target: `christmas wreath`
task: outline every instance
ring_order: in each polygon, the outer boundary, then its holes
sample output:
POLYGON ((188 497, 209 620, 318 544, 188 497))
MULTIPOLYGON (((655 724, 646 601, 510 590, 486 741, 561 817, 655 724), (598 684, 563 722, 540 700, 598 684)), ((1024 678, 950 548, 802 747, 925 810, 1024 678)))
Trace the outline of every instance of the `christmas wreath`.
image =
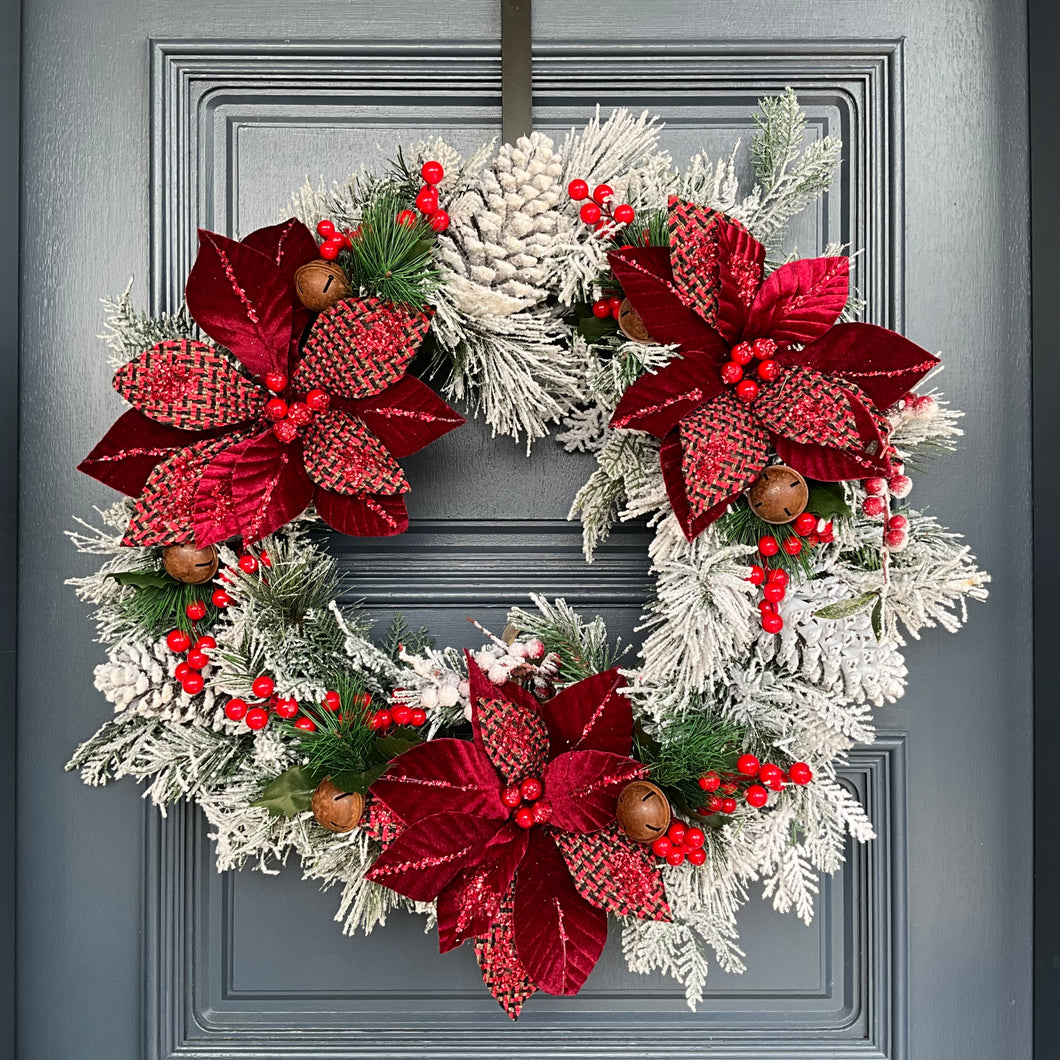
POLYGON ((107 557, 99 571, 71 581, 92 607, 107 657, 95 680, 116 711, 69 763, 92 785, 132 774, 160 806, 181 797, 200 804, 213 830, 219 870, 250 863, 268 872, 297 853, 306 876, 343 888, 338 918, 349 933, 383 924, 396 906, 433 916, 442 952, 472 941, 486 985, 513 1019, 532 993, 576 994, 616 925, 630 969, 676 976, 693 1008, 704 992, 708 948, 727 971, 743 969, 735 918, 754 880, 777 909, 812 917, 817 874, 839 868, 847 833, 864 842, 874 834, 863 809, 836 778, 848 748, 873 741, 871 710, 905 691, 904 639, 936 624, 954 632, 988 580, 958 536, 906 504, 913 468, 957 443, 959 417, 925 381, 939 361, 903 336, 854 319, 862 309, 840 246, 813 260, 783 256, 785 223, 830 186, 842 147, 832 136, 804 145, 804 118, 792 92, 762 101, 750 153, 757 185, 739 196, 736 151, 716 163, 698 154, 682 172, 657 145, 658 123, 620 111, 555 143, 541 132, 465 159, 439 140, 400 151, 390 171, 295 195, 295 217, 236 240, 204 230, 181 309, 158 317, 134 311, 128 292, 107 307, 115 387, 130 406, 79 466, 127 497, 70 535, 82 551, 107 557), (603 622, 536 595, 475 652, 438 647, 400 620, 375 640, 362 610, 340 604, 339 576, 319 527, 362 536, 406 530, 404 458, 465 423, 450 401, 528 447, 556 425, 565 448, 593 452, 598 466, 573 501, 589 563, 617 520, 647 519, 654 581, 635 653, 611 643, 603 622))

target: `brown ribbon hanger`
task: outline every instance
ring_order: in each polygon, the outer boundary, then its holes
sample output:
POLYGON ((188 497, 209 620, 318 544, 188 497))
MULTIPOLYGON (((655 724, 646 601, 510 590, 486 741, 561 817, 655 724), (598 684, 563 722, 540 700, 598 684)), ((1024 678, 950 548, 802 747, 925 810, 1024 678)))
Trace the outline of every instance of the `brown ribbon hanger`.
POLYGON ((501 0, 501 61, 502 65, 501 104, 502 141, 510 144, 519 137, 529 134, 532 128, 532 35, 531 0, 501 0))

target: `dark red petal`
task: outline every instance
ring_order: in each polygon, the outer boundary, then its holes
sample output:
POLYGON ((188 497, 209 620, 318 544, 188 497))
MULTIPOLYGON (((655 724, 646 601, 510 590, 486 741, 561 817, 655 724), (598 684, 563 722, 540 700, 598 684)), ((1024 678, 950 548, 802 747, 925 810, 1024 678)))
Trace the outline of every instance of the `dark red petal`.
POLYGON ((447 738, 430 740, 416 746, 394 759, 385 773, 370 788, 371 793, 409 825, 431 815, 450 813, 471 814, 479 817, 504 820, 510 813, 500 800, 502 783, 486 755, 471 741, 447 738))
POLYGON ((514 936, 517 953, 529 976, 540 989, 555 995, 572 995, 577 993, 595 966, 606 944, 607 914, 587 902, 579 893, 553 840, 539 828, 531 831, 527 852, 516 874, 513 917, 514 936))
POLYGON ((680 422, 678 430, 682 451, 682 473, 691 516, 703 515, 747 487, 765 464, 768 454, 768 436, 746 405, 727 391, 680 422))
POLYGON ((478 863, 490 841, 500 829, 509 827, 506 823, 460 812, 440 812, 409 825, 376 860, 364 874, 366 878, 390 888, 416 901, 434 901, 439 893, 459 872, 478 863))
POLYGON ((502 901, 495 920, 487 933, 475 942, 475 951, 484 983, 509 1017, 515 1021, 518 1017, 523 1003, 537 990, 517 954, 513 934, 514 881, 502 901))
POLYGON ((749 309, 762 282, 765 249, 739 222, 720 212, 674 198, 671 202, 668 221, 670 250, 675 287, 682 302, 691 307, 729 343, 735 342, 742 333, 749 309))
POLYGON ((438 895, 437 916, 440 952, 447 952, 470 938, 487 935, 527 847, 527 832, 511 823, 496 833, 484 852, 480 863, 459 873, 438 895))
POLYGON ((724 391, 724 387, 718 375, 717 361, 726 355, 728 348, 718 336, 713 335, 713 345, 707 350, 684 350, 658 371, 644 374, 625 391, 610 422, 610 427, 646 431, 661 439, 683 418, 724 391))
POLYGON ((552 808, 551 826, 567 831, 587 832, 606 826, 614 820, 618 794, 628 782, 648 774, 645 766, 625 756, 592 750, 581 750, 563 753, 550 761, 543 772, 544 796, 552 808))
POLYGON ((745 338, 769 337, 780 343, 810 343, 823 334, 835 323, 847 302, 849 291, 849 263, 845 256, 797 260, 780 266, 763 283, 753 304, 743 332, 745 338))
POLYGON ((402 533, 408 528, 409 520, 404 500, 401 495, 387 495, 364 493, 346 496, 317 488, 314 499, 318 514, 332 528, 350 536, 383 537, 402 533))
POLYGON ((674 430, 664 439, 660 448, 660 461, 664 482, 673 511, 688 540, 693 540, 708 526, 722 516, 739 494, 726 498, 707 511, 699 514, 693 514, 688 498, 683 469, 683 451, 678 430, 674 430))
POLYGON ((607 255, 611 268, 623 291, 643 320, 652 339, 657 343, 678 345, 683 348, 711 350, 718 337, 716 332, 697 313, 682 302, 673 284, 669 261, 669 252, 664 248, 647 247, 616 251, 607 255))
POLYGON ((556 832, 553 837, 582 896, 597 907, 619 916, 629 916, 660 921, 670 921, 672 917, 665 895, 665 885, 650 847, 628 838, 615 823, 604 829, 588 834, 556 832))
POLYGON ((879 410, 887 410, 939 363, 939 359, 896 332, 874 325, 862 323, 841 323, 832 327, 814 342, 800 350, 782 350, 777 357, 784 364, 805 366, 826 373, 840 376, 857 384, 879 410))
POLYGON ((193 432, 156 422, 133 408, 119 417, 100 441, 76 468, 128 496, 136 496, 144 487, 153 468, 178 450, 198 442, 218 438, 225 431, 193 432))
POLYGON ((366 801, 366 811, 360 828, 363 833, 380 844, 385 851, 404 829, 406 825, 386 805, 377 799, 369 797, 366 801))
POLYGON ((136 502, 123 544, 143 546, 188 542, 194 539, 193 518, 196 493, 203 470, 217 455, 240 440, 241 435, 227 435, 220 438, 200 441, 177 451, 156 466, 149 476, 142 492, 136 502))
POLYGON ((202 430, 235 425, 258 417, 263 411, 266 397, 261 389, 234 370, 228 361, 212 347, 192 340, 167 340, 143 352, 116 372, 113 382, 115 389, 132 405, 151 419, 188 430, 202 430))
POLYGON ((396 383, 405 373, 429 326, 429 313, 369 298, 342 300, 319 315, 304 346, 303 357, 294 378, 295 386, 304 389, 319 387, 334 395, 350 398, 367 398, 396 383))
POLYGON ((626 684, 625 679, 615 667, 587 678, 567 687, 542 705, 541 712, 548 729, 551 758, 570 750, 596 750, 626 756, 631 752, 633 723, 631 702, 622 692, 626 684))
POLYGON ((455 428, 464 425, 465 419, 449 406, 429 387, 413 376, 405 375, 399 381, 377 394, 363 400, 350 402, 350 409, 365 422, 395 457, 400 458, 411 455, 455 428))
POLYGON ((257 377, 275 371, 285 371, 292 331, 292 289, 284 274, 268 256, 246 244, 200 229, 200 249, 187 282, 185 296, 191 316, 209 336, 228 349, 257 377))
POLYGON ((308 228, 299 219, 292 217, 278 224, 261 228, 247 235, 242 241, 244 245, 265 255, 271 260, 287 282, 293 285, 295 273, 301 266, 318 257, 318 248, 316 240, 308 228))
POLYGON ((347 412, 332 410, 319 416, 306 432, 304 447, 305 468, 317 484, 330 491, 348 495, 364 493, 392 494, 406 492, 411 489, 401 468, 381 442, 361 420, 347 412))

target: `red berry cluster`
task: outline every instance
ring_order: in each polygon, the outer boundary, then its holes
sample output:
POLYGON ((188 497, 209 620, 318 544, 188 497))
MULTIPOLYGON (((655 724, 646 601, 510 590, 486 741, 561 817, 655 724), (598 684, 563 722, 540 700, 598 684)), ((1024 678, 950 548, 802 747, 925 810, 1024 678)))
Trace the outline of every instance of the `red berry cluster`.
MULTIPOLYGON (((418 193, 415 202, 416 207, 425 217, 429 218, 431 227, 436 232, 443 232, 449 227, 450 219, 448 213, 439 207, 438 185, 444 177, 444 168, 436 161, 427 161, 421 168, 421 176, 425 183, 418 193)), ((397 218, 399 224, 415 224, 415 215, 410 211, 402 211, 397 218)))
POLYGON ((342 251, 352 249, 352 241, 357 235, 360 230, 353 230, 339 231, 332 220, 324 219, 317 224, 317 232, 324 240, 319 249, 321 258, 331 261, 336 259, 342 251))
POLYGON ((551 819, 552 813, 551 805, 542 799, 544 792, 542 781, 535 777, 527 777, 519 784, 514 784, 504 787, 501 792, 501 801, 512 813, 512 819, 521 828, 528 829, 537 824, 545 824, 551 819))
MULTIPOLYGON (((292 721, 295 727, 305 732, 311 733, 316 731, 317 725, 313 718, 301 713, 299 701, 293 697, 283 697, 276 695, 274 678, 265 674, 257 676, 252 683, 252 693, 257 702, 253 705, 243 698, 231 698, 226 705, 225 714, 232 721, 243 721, 251 729, 257 731, 267 727, 271 713, 286 721, 292 721)), ((341 698, 338 692, 331 690, 324 695, 321 706, 341 719, 341 698)))
POLYGON ((892 473, 889 478, 878 476, 863 480, 862 485, 867 495, 862 504, 862 511, 868 517, 882 519, 884 542, 887 548, 893 551, 898 551, 907 547, 909 522, 906 516, 899 514, 890 514, 890 498, 903 499, 908 496, 912 488, 912 481, 904 472, 904 466, 899 462, 894 462, 891 467, 892 473))
MULTIPOLYGON (((635 210, 628 204, 611 205, 615 194, 613 188, 606 184, 600 184, 593 190, 591 200, 584 202, 580 209, 580 217, 583 222, 593 226, 598 233, 605 234, 616 226, 629 225, 635 218, 635 210)), ((580 202, 589 199, 589 187, 586 181, 576 178, 568 184, 568 194, 573 201, 580 202)))
POLYGON ((737 808, 736 796, 743 788, 743 797, 748 804, 756 808, 765 807, 770 791, 779 792, 790 782, 799 785, 809 784, 813 776, 809 766, 803 762, 795 762, 785 771, 773 763, 761 764, 754 754, 743 754, 737 761, 737 772, 721 774, 712 770, 702 775, 698 781, 698 787, 709 795, 705 805, 698 808, 701 813, 715 813, 732 814, 737 808), (752 783, 756 778, 759 783, 752 783))
MULTIPOLYGON (((427 719, 426 711, 421 708, 413 708, 403 703, 397 703, 390 709, 381 709, 376 711, 368 717, 366 722, 369 728, 380 733, 384 733, 393 725, 418 727, 424 725, 427 719)), ((371 697, 367 696, 367 702, 371 703, 371 697)))
POLYGON ((706 853, 704 849, 705 833, 697 827, 690 826, 679 820, 674 820, 665 835, 658 838, 651 844, 653 852, 672 866, 679 866, 687 860, 691 865, 700 866, 706 862, 706 853))
POLYGON ((617 320, 619 315, 622 299, 616 296, 607 297, 599 299, 593 303, 592 308, 593 314, 598 318, 604 318, 610 316, 617 320))
MULTIPOLYGON (((179 628, 171 631, 166 638, 167 647, 176 654, 187 653, 184 659, 176 665, 173 676, 181 685, 184 691, 190 695, 196 695, 204 689, 205 680, 201 671, 207 667, 210 661, 209 653, 217 648, 217 641, 211 636, 199 636, 193 641, 190 634, 179 628)), ((194 624, 206 616, 206 606, 203 601, 197 600, 189 603, 186 608, 186 613, 194 624)))
POLYGON ((301 430, 313 422, 316 414, 322 413, 330 407, 331 396, 322 389, 314 388, 305 393, 304 400, 288 400, 295 395, 289 394, 287 399, 281 396, 288 388, 289 379, 285 373, 277 371, 265 374, 264 382, 273 395, 265 405, 266 416, 274 421, 273 432, 282 443, 289 444, 297 438, 301 430))
POLYGON ((740 342, 730 350, 730 360, 721 365, 720 374, 723 382, 734 387, 736 396, 745 403, 750 403, 756 399, 760 391, 760 383, 769 383, 774 381, 780 376, 782 369, 780 363, 774 357, 778 347, 774 340, 767 338, 759 338, 751 342, 740 342), (757 376, 757 382, 749 368, 756 359, 759 363, 753 374, 757 376))
POLYGON ((782 568, 770 569, 765 561, 781 552, 781 548, 788 555, 794 557, 801 553, 805 543, 811 547, 824 543, 829 543, 834 539, 833 522, 821 519, 813 513, 803 512, 792 523, 796 536, 786 537, 781 544, 774 535, 764 535, 758 539, 758 550, 763 559, 763 564, 752 564, 748 579, 754 586, 763 586, 763 599, 759 604, 762 629, 774 635, 783 629, 783 621, 776 608, 785 597, 790 575, 782 568))

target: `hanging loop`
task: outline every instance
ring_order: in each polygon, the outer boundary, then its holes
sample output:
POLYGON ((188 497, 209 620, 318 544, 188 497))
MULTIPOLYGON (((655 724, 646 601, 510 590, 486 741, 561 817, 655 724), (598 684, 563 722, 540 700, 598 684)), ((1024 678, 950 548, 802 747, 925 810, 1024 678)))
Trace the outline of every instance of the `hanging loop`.
POLYGON ((501 106, 502 140, 510 144, 519 137, 529 134, 532 128, 532 35, 531 0, 501 0, 501 33, 502 89, 501 106))

